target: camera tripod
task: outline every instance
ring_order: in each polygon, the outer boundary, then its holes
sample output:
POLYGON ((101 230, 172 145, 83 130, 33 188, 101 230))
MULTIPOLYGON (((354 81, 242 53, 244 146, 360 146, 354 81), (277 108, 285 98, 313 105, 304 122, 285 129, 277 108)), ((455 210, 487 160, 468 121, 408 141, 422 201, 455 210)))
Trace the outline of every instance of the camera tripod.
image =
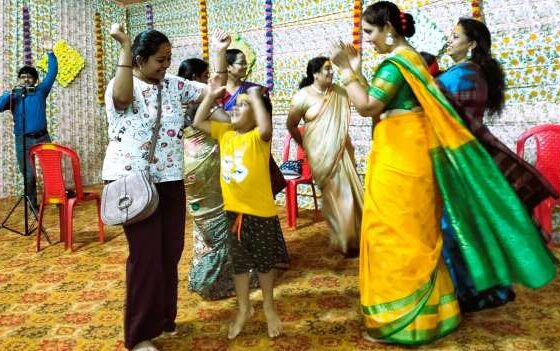
MULTIPOLYGON (((23 193, 12 207, 0 225, 0 229, 4 228, 17 234, 24 236, 28 236, 32 234, 32 232, 36 230, 38 226, 32 226, 39 221, 38 220, 36 209, 31 206, 31 212, 34 217, 35 221, 30 227, 29 222, 29 211, 31 202, 27 193, 28 192, 27 181, 27 170, 28 156, 27 137, 25 131, 26 116, 25 115, 25 98, 27 94, 33 94, 34 89, 20 88, 13 91, 16 98, 19 94, 21 96, 22 112, 22 129, 23 133, 22 137, 23 161, 23 165, 22 169, 24 189, 23 193), (7 225, 8 220, 22 201, 24 205, 24 227, 22 232, 7 225)), ((51 243, 50 239, 44 228, 41 228, 41 232, 49 244, 51 243)))

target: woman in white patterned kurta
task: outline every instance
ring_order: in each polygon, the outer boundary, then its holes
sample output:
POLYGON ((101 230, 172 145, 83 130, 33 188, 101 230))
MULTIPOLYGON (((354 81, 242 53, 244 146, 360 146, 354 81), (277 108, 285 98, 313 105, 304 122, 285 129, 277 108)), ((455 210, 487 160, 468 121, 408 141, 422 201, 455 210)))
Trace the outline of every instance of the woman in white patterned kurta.
POLYGON ((111 34, 122 46, 115 78, 111 80, 107 87, 105 99, 108 122, 109 141, 103 167, 102 176, 107 183, 146 167, 153 126, 156 120, 158 108, 158 86, 161 90, 161 127, 158 131, 154 161, 150 166, 150 172, 156 185, 160 199, 158 207, 154 214, 145 220, 123 227, 129 246, 129 255, 126 266, 125 344, 129 350, 157 350, 149 340, 165 332, 174 332, 176 328, 178 275, 177 268, 184 246, 185 218, 186 205, 183 178, 183 151, 182 130, 184 123, 182 104, 201 100, 204 85, 165 74, 171 59, 171 45, 166 35, 154 30, 148 30, 139 34, 132 44, 120 25, 112 25, 111 34))

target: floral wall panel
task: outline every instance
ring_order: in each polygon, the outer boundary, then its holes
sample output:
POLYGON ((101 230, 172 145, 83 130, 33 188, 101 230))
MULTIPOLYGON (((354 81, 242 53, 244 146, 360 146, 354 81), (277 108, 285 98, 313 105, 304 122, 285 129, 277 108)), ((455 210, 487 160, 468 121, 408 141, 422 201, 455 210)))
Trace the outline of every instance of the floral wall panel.
MULTIPOLYGON (((174 74, 178 72, 178 67, 182 60, 192 57, 202 57, 202 53, 201 40, 199 26, 199 9, 197 0, 183 1, 175 1, 160 0, 147 2, 152 6, 154 21, 154 29, 165 33, 169 38, 173 45, 172 62, 168 72, 174 74)), ((145 4, 133 4, 127 8, 129 31, 132 39, 139 33, 147 29, 145 4)))
MULTIPOLYGON (((95 66, 93 16, 96 10, 102 14, 103 24, 108 29, 103 32, 105 77, 106 83, 113 77, 118 48, 108 34, 110 22, 125 21, 125 11, 107 0, 89 4, 76 0, 0 0, 3 10, 0 14, 1 49, 5 58, 0 62, 1 88, 6 88, 15 81, 15 71, 24 56, 21 39, 21 5, 30 3, 33 59, 37 60, 56 39, 65 39, 86 58, 86 64, 76 81, 64 89, 56 85, 48 102, 49 127, 53 136, 78 148, 87 169, 85 177, 88 182, 98 182, 106 139, 106 124, 103 110, 95 101, 95 66), (97 133, 84 132, 90 129, 97 133)), ((557 0, 544 0, 537 2, 526 0, 485 0, 483 8, 485 19, 493 35, 493 53, 504 66, 508 79, 507 102, 503 115, 486 119, 491 129, 513 149, 517 135, 530 126, 542 123, 559 123, 560 99, 559 69, 560 35, 560 5, 557 0)), ((328 55, 331 42, 340 39, 348 42, 352 41, 352 0, 307 1, 303 0, 275 0, 273 8, 274 62, 273 121, 274 125, 273 154, 279 162, 285 134, 285 120, 290 101, 305 70, 306 62, 314 56, 328 55)), ((219 27, 241 35, 256 52, 256 64, 249 79, 264 84, 266 80, 265 67, 265 0, 207 0, 209 30, 219 27)), ((178 65, 185 57, 202 57, 198 1, 153 0, 147 2, 152 6, 154 27, 168 35, 174 47, 170 73, 176 73, 178 65)), ((403 9, 415 16, 417 33, 410 41, 418 49, 436 53, 443 51, 446 36, 459 17, 471 15, 471 0, 395 0, 403 9)), ((21 182, 14 158, 11 115, 1 115, 0 143, 4 157, 0 161, 0 196, 12 194, 21 182)), ((355 145, 359 173, 363 176, 367 156, 371 146, 371 121, 353 114, 349 132, 355 145)), ((144 3, 128 6, 127 24, 132 37, 147 27, 144 3)), ((363 47, 363 71, 370 78, 381 58, 366 43, 363 47)), ((444 67, 453 63, 445 54, 441 61, 444 67)), ((303 196, 301 200, 305 206, 310 205, 310 198, 303 196)), ((374 1, 363 1, 364 8, 374 1)))
MULTIPOLYGON (((530 125, 557 120, 559 90, 558 77, 558 27, 560 6, 557 0, 543 0, 538 6, 527 0, 484 1, 484 15, 492 32, 495 45, 493 52, 504 65, 508 78, 508 100, 503 116, 488 119, 491 128, 512 148, 516 136, 530 125)), ((348 42, 352 41, 352 12, 354 0, 334 1, 279 0, 274 2, 273 10, 274 62, 274 90, 272 96, 274 107, 273 155, 279 162, 286 132, 285 121, 291 98, 305 72, 307 60, 318 55, 328 55, 330 43, 339 39, 348 42)), ((231 1, 207 0, 209 30, 219 27, 240 35, 256 50, 256 65, 249 80, 265 84, 264 0, 237 0, 231 1)), ((418 49, 437 54, 443 54, 446 38, 459 18, 472 15, 471 0, 396 0, 400 7, 415 16, 417 34, 409 41, 418 49)), ((187 53, 196 52, 201 54, 201 48, 190 51, 184 46, 201 45, 193 37, 200 37, 199 29, 188 26, 177 26, 176 15, 167 16, 162 14, 172 11, 180 11, 172 1, 152 1, 155 27, 164 31, 171 26, 169 34, 174 39, 174 65, 177 53, 182 57, 187 53)), ((353 113, 350 128, 351 137, 355 145, 359 174, 363 176, 367 156, 371 147, 371 121, 353 113)), ((370 79, 382 57, 378 55, 366 43, 363 47, 363 69, 366 76, 370 79)), ((145 12, 142 4, 130 6, 129 19, 132 28, 145 28, 145 12)), ((184 2, 190 10, 184 17, 194 16, 198 8, 198 1, 184 2)), ((441 59, 444 67, 453 63, 445 54, 441 59)), ((304 196, 302 201, 309 206, 311 199, 304 196)), ((374 1, 363 1, 364 8, 374 1)))
POLYGON ((493 37, 493 54, 503 65, 507 80, 506 105, 503 115, 487 119, 491 128, 509 147, 514 148, 517 137, 525 130, 532 126, 547 123, 560 123, 560 3, 556 0, 544 0, 537 2, 526 0, 484 0, 485 19, 493 37))
MULTIPOLYGON (((111 22, 124 22, 124 9, 107 0, 101 0, 94 2, 86 2, 79 0, 37 0, 31 1, 1 0, 0 29, 3 38, 0 44, 0 50, 4 53, 0 68, 0 74, 3 78, 0 82, 0 88, 3 90, 15 85, 17 69, 22 65, 21 8, 24 4, 29 7, 31 22, 32 53, 34 64, 50 49, 57 40, 63 39, 79 52, 85 60, 85 66, 75 79, 65 89, 56 82, 47 100, 47 114, 48 128, 52 138, 56 142, 68 145, 78 151, 81 159, 83 182, 87 184, 99 183, 102 163, 107 142, 105 114, 103 108, 96 101, 95 35, 93 17, 96 11, 102 13, 106 75, 106 82, 112 77, 117 56, 118 49, 108 35, 111 22)), ((13 124, 11 114, 7 112, 1 114, 0 141, 3 156, 0 160, 0 197, 20 194, 22 187, 21 177, 17 167, 13 142, 13 124)), ((45 74, 40 72, 41 78, 45 74)))

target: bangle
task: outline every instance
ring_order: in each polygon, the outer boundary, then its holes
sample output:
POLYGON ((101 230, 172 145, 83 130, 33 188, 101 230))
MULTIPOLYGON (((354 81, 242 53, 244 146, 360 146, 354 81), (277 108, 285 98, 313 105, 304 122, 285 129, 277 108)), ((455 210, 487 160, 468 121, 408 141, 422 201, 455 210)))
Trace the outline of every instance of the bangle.
POLYGON ((227 70, 225 71, 215 71, 216 74, 224 74, 228 73, 227 70))
POLYGON ((125 65, 117 64, 116 67, 130 68, 134 67, 131 65, 125 65))
POLYGON ((352 74, 347 77, 343 79, 342 84, 343 86, 347 86, 348 85, 352 82, 355 81, 359 82, 358 77, 354 74, 352 74))
POLYGON ((215 111, 223 107, 221 106, 217 104, 218 105, 215 105, 210 109, 208 114, 207 119, 211 117, 215 111))

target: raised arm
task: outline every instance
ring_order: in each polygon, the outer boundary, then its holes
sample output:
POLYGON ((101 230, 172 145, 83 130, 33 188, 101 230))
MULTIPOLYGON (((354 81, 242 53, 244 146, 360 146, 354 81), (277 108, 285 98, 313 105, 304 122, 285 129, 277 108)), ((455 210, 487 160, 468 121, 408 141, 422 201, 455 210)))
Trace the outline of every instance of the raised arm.
POLYGON ((225 86, 219 84, 219 78, 214 77, 209 80, 208 85, 206 89, 204 97, 197 110, 194 119, 193 126, 209 134, 210 134, 210 123, 209 118, 213 116, 214 114, 222 112, 224 110, 218 105, 214 102, 225 93, 225 86))
POLYGON ((132 61, 131 40, 125 32, 122 24, 112 24, 110 34, 121 46, 114 82, 113 91, 113 100, 115 108, 119 110, 124 110, 129 106, 133 99, 133 68, 132 61))
POLYGON ((48 51, 48 68, 47 73, 45 77, 41 83, 37 86, 37 90, 43 90, 47 94, 49 93, 55 81, 58 71, 58 61, 56 56, 53 51, 48 51))
POLYGON ((247 90, 249 97, 254 113, 257 126, 259 130, 260 137, 262 140, 267 142, 271 140, 272 136, 272 119, 270 114, 267 110, 264 104, 261 91, 261 87, 252 87, 247 90))
POLYGON ((339 71, 343 79, 342 83, 351 101, 360 115, 366 117, 378 118, 385 108, 385 103, 369 95, 368 94, 368 87, 363 85, 363 81, 365 81, 361 73, 355 74, 350 63, 350 57, 346 44, 339 43, 333 47, 333 50, 331 60, 339 69, 339 71))
POLYGON ((222 30, 216 30, 213 35, 213 38, 217 52, 215 66, 215 70, 214 74, 218 77, 220 85, 226 85, 228 76, 227 72, 227 68, 226 51, 229 46, 231 42, 231 36, 226 32, 222 30))

